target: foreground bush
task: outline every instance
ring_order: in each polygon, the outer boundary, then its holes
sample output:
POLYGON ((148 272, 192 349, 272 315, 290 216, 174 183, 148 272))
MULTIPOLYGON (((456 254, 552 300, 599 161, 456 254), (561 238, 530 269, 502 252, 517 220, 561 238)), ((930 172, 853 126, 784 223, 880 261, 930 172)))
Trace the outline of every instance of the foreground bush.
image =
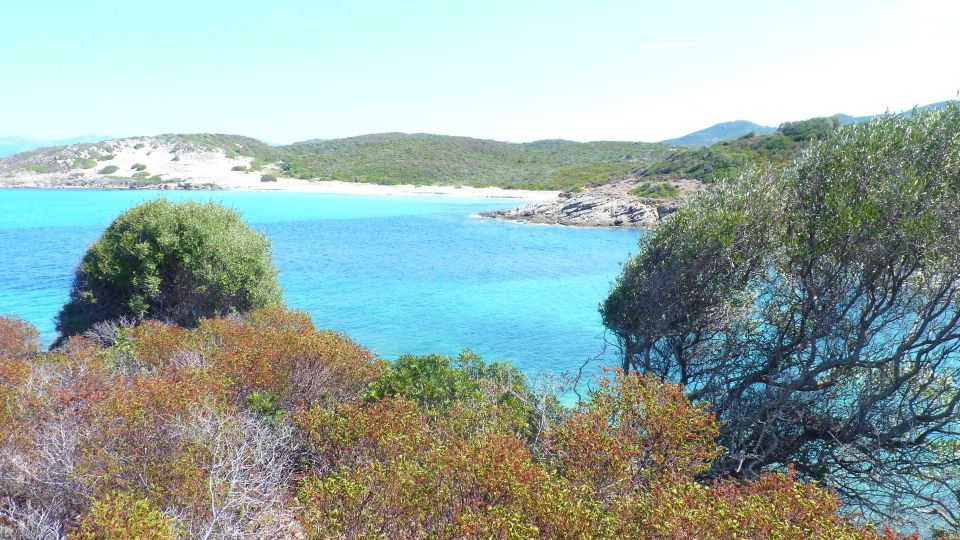
POLYGON ((78 267, 69 300, 58 315, 57 328, 62 338, 86 331, 98 323, 124 318, 135 320, 154 319, 189 327, 196 326, 200 319, 281 303, 281 294, 267 239, 244 224, 239 214, 217 204, 192 202, 172 203, 162 199, 144 203, 129 210, 115 220, 88 250, 78 267))
MULTIPOLYGON (((400 398, 344 405, 334 411, 313 408, 301 414, 298 423, 307 434, 311 471, 298 488, 303 523, 313 538, 740 538, 878 538, 877 534, 838 515, 838 500, 815 485, 798 483, 789 475, 765 475, 756 483, 721 482, 707 485, 696 482, 696 474, 706 469, 719 450, 714 441, 718 425, 707 411, 688 402, 677 387, 632 375, 604 382, 593 398, 557 427, 542 453, 535 453, 523 440, 455 406, 443 413, 400 398)), ((479 416, 496 418, 496 404, 479 416)))
POLYGON ((158 540, 196 538, 519 538, 597 539, 778 538, 866 539, 884 537, 838 513, 838 500, 822 487, 797 481, 791 473, 760 476, 756 482, 700 482, 699 476, 719 452, 717 422, 709 410, 686 399, 680 388, 649 377, 615 374, 574 411, 554 410, 555 401, 536 395, 511 366, 485 363, 474 355, 407 357, 388 367, 340 334, 316 330, 305 314, 267 307, 239 316, 203 319, 194 330, 151 321, 91 338, 71 337, 57 351, 0 362, 0 410, 16 428, 0 439, 0 538, 149 538, 158 540), (531 437, 530 417, 544 419, 531 437))
POLYGON ((125 493, 113 493, 100 500, 96 501, 83 519, 78 533, 71 536, 71 540, 95 540, 119 538, 143 540, 179 540, 184 537, 175 527, 173 520, 156 509, 148 499, 135 497, 125 493))
POLYGON ((466 406, 478 410, 489 410, 492 405, 496 406, 496 415, 509 424, 515 432, 534 437, 561 414, 561 408, 554 395, 536 395, 529 387, 523 374, 508 363, 500 362, 486 363, 471 351, 464 351, 457 357, 447 357, 440 355, 402 355, 384 368, 380 375, 371 385, 368 397, 375 400, 390 397, 400 397, 415 402, 429 410, 446 411, 458 406, 466 406))
POLYGON ((108 347, 79 336, 68 339, 58 351, 0 364, 0 414, 7 415, 0 431, 0 537, 33 538, 75 531, 79 538, 114 538, 123 531, 141 531, 144 538, 285 538, 298 526, 290 503, 301 442, 288 419, 304 408, 345 404, 364 399, 368 384, 379 375, 380 364, 365 350, 335 332, 318 332, 304 314, 266 307, 239 318, 205 319, 193 330, 148 321, 131 329, 119 328, 108 347), (275 410, 265 410, 254 396, 269 396, 275 410))
POLYGON ((15 317, 0 315, 0 361, 15 359, 26 359, 37 351, 40 346, 39 334, 35 328, 27 322, 15 317))

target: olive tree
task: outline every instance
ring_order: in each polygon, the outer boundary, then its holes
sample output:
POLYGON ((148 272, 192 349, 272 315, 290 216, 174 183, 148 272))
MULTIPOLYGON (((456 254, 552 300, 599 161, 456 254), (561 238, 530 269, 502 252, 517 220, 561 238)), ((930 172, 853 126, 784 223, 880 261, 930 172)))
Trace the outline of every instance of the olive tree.
POLYGON ((116 218, 97 241, 90 246, 77 268, 69 300, 57 316, 57 328, 62 338, 86 331, 98 323, 120 319, 155 319, 184 326, 195 326, 201 318, 246 311, 256 308, 281 303, 281 293, 268 239, 245 224, 238 213, 215 203, 184 202, 177 203, 159 199, 138 205, 116 218))
POLYGON ((725 182, 686 208, 656 232, 642 240, 639 254, 627 264, 600 312, 621 346, 623 369, 653 374, 684 385, 690 398, 710 403, 722 424, 720 442, 727 451, 714 465, 712 474, 754 479, 763 469, 793 467, 806 478, 834 483, 846 502, 890 516, 904 516, 911 510, 940 515, 954 526, 958 524, 960 401, 960 136, 960 107, 951 104, 945 110, 886 117, 840 130, 783 170, 755 169, 725 182))

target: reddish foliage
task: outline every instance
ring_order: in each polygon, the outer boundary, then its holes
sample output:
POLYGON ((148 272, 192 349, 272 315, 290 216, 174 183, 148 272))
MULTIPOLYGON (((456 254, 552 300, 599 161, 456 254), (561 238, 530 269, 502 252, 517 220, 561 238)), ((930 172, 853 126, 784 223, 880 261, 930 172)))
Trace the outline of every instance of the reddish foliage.
POLYGON ((80 481, 96 494, 103 494, 115 490, 148 494, 161 505, 184 504, 206 497, 206 476, 203 469, 203 456, 196 455, 196 450, 176 437, 176 424, 205 407, 218 407, 205 396, 217 396, 216 388, 202 378, 186 372, 168 372, 163 374, 114 379, 97 404, 86 411, 81 420, 91 429, 80 442, 75 474, 80 481))
POLYGON ((32 325, 21 319, 12 316, 0 315, 0 360, 7 359, 26 359, 33 355, 40 347, 39 333, 32 325))
POLYGON ((329 331, 316 331, 298 313, 286 314, 270 308, 250 313, 250 323, 234 319, 225 318, 206 320, 201 324, 197 332, 201 340, 206 343, 208 355, 215 370, 227 379, 236 402, 243 403, 252 392, 268 392, 278 396, 285 409, 294 409, 300 404, 319 402, 333 403, 355 399, 378 374, 380 367, 369 352, 342 335, 329 331))
POLYGON ((719 538, 830 538, 861 539, 882 537, 840 515, 836 499, 823 489, 796 481, 790 474, 765 476, 757 483, 722 482, 709 487, 695 481, 695 477, 717 453, 715 420, 711 414, 688 401, 678 387, 651 378, 616 375, 551 435, 546 460, 536 459, 525 442, 503 431, 465 429, 458 414, 439 414, 402 399, 390 398, 375 403, 348 405, 333 411, 316 407, 302 414, 298 421, 310 439, 314 465, 299 489, 303 524, 315 538, 358 538, 377 536, 396 538, 719 538))
POLYGON ((8 360, 0 360, 0 446, 4 445, 8 438, 17 433, 19 429, 18 422, 22 420, 22 415, 24 411, 21 388, 24 383, 30 375, 30 368, 26 361, 12 359, 8 360))
POLYGON ((169 325, 154 321, 146 321, 131 330, 131 339, 137 359, 149 366, 156 368, 163 368, 171 366, 179 366, 186 363, 184 357, 191 351, 196 349, 190 331, 176 326, 169 325))
POLYGON ((548 442, 564 475, 577 483, 590 484, 600 498, 650 487, 652 482, 690 477, 702 471, 708 462, 720 452, 715 442, 719 426, 702 405, 694 405, 685 398, 680 386, 663 384, 653 377, 624 377, 617 372, 615 380, 603 379, 599 390, 593 394, 591 401, 558 428, 548 442))
MULTIPOLYGON (((34 489, 38 502, 49 489, 76 491, 65 508, 70 521, 82 514, 77 538, 100 538, 136 529, 158 538, 179 537, 175 525, 192 535, 198 523, 232 519, 265 531, 289 530, 294 506, 301 526, 314 538, 592 538, 843 539, 898 538, 891 532, 875 532, 840 514, 838 499, 817 485, 797 481, 791 472, 765 475, 755 482, 698 483, 697 476, 718 454, 716 419, 706 409, 687 400, 680 388, 649 377, 613 373, 587 401, 558 423, 547 423, 538 445, 532 445, 517 428, 515 410, 497 401, 468 396, 438 408, 395 397, 361 399, 382 366, 370 353, 337 333, 315 330, 304 314, 267 308, 246 317, 204 320, 196 331, 144 322, 111 348, 101 349, 91 340, 71 337, 59 351, 0 362, 0 456, 16 456, 22 463, 54 463, 68 470, 34 489), (44 440, 42 431, 47 424, 71 436, 44 440), (225 505, 229 496, 245 501, 242 512, 225 505), (48 441, 76 441, 74 446, 40 448, 48 441), (287 504, 294 491, 300 504, 287 504), (275 475, 270 467, 286 467, 275 475)), ((17 482, 18 494, 31 491, 17 482)))

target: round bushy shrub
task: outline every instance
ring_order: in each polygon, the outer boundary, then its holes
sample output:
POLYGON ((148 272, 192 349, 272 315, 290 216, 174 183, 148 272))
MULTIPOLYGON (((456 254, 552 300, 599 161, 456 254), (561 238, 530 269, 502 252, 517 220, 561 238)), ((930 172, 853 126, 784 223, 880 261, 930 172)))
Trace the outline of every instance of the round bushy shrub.
POLYGON ((95 324, 120 318, 151 319, 192 327, 202 318, 281 304, 281 293, 272 259, 269 240, 246 225, 239 214, 216 203, 172 202, 161 199, 140 204, 118 217, 88 250, 77 269, 69 300, 58 315, 57 328, 63 338, 88 330, 95 324))

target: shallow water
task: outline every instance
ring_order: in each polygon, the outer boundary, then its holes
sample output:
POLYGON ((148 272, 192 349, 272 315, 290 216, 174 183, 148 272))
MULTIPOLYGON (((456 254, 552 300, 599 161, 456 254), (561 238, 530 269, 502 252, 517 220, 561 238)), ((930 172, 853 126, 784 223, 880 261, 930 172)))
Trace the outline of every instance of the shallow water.
POLYGON ((0 313, 14 313, 37 325, 48 344, 55 336, 53 318, 68 294, 72 274, 85 249, 119 213, 138 202, 152 198, 217 200, 240 211, 248 222, 271 239, 287 305, 308 312, 319 327, 338 329, 387 359, 405 353, 454 353, 470 347, 489 360, 509 360, 530 374, 575 370, 586 360, 604 352, 604 337, 597 309, 627 256, 636 250, 638 231, 524 225, 476 218, 478 212, 517 205, 517 200, 456 198, 445 196, 356 196, 303 193, 16 190, 0 190, 0 313))

